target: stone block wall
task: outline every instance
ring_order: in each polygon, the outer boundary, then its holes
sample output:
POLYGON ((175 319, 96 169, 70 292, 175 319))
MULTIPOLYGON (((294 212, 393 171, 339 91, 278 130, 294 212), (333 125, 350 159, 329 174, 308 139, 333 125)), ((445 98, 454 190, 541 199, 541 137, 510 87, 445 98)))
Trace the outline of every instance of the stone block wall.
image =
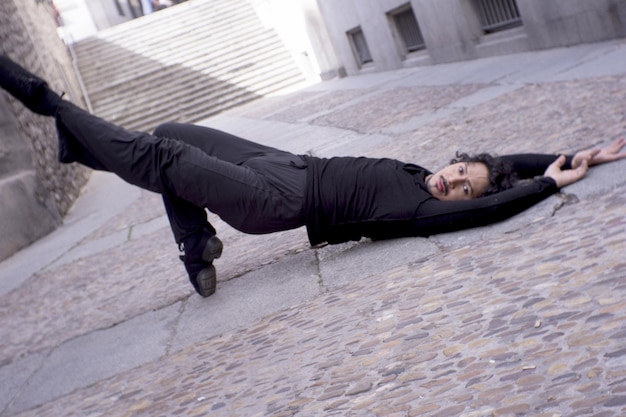
MULTIPOLYGON (((62 217, 70 208, 88 178, 89 170, 76 164, 62 165, 57 160, 57 140, 54 119, 35 115, 3 91, 0 96, 0 196, 0 260, 5 258, 48 233, 60 224, 62 217)), ((0 3, 0 52, 44 78, 58 91, 65 91, 70 100, 85 107, 68 49, 56 34, 56 24, 52 10, 46 1, 26 0, 6 0, 0 3)))
POLYGON ((340 66, 346 69, 348 76, 366 72, 391 70, 410 66, 466 60, 496 55, 567 46, 626 37, 626 0, 515 0, 521 20, 521 25, 512 25, 500 31, 484 30, 480 22, 480 8, 477 0, 317 0, 340 66), (396 9, 409 6, 413 11, 426 46, 424 50, 407 54, 400 50, 388 15, 396 9), (357 27, 363 32, 373 62, 360 66, 350 44, 348 32, 357 27))
POLYGON ((524 23, 532 49, 538 49, 549 48, 601 41, 626 36, 626 0, 552 0, 548 1, 528 0, 516 0, 523 18, 524 23))

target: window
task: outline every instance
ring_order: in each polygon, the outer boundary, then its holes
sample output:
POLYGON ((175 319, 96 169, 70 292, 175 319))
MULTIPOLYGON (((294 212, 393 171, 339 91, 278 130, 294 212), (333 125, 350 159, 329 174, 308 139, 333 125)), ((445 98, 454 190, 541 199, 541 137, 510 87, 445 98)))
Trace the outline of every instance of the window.
POLYGON ((125 16, 124 10, 119 2, 119 0, 114 0, 115 5, 119 15, 121 16, 125 16))
POLYGON ((389 14, 394 24, 395 30, 402 42, 405 52, 408 53, 416 51, 425 48, 425 44, 418 24, 412 9, 409 4, 389 14))
POLYGON ((127 0, 127 3, 133 18, 137 18, 142 16, 144 15, 142 6, 140 1, 138 0, 127 0))
POLYGON ((515 0, 476 0, 476 4, 482 28, 485 33, 490 33, 521 25, 522 23, 521 17, 515 0))
POLYGON ((356 27, 358 28, 353 29, 347 33, 349 39, 359 66, 362 66, 373 61, 365 37, 360 27, 356 27))

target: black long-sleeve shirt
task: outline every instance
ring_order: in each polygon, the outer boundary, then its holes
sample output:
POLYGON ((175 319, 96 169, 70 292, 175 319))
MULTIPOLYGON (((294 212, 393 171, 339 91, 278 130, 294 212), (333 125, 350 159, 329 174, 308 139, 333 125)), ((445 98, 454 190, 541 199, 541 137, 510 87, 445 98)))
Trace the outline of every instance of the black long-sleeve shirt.
MULTIPOLYGON (((415 236, 426 236, 484 225, 500 221, 523 211, 559 190, 554 180, 546 177, 539 177, 558 156, 539 154, 520 154, 501 157, 511 164, 520 179, 535 178, 502 192, 466 201, 441 201, 432 196, 426 187, 425 180, 431 172, 419 166, 390 159, 381 159, 342 157, 328 159, 311 157, 305 157, 308 163, 307 186, 305 209, 307 232, 311 244, 327 243, 339 243, 363 238, 382 239, 415 236)), ((570 156, 564 168, 568 168, 571 161, 570 156)))

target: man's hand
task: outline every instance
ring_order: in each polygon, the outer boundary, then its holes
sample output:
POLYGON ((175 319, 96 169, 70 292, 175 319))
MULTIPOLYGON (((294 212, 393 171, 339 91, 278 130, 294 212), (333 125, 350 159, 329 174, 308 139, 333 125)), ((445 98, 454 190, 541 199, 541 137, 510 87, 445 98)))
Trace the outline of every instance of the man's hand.
POLYGON ((588 170, 588 163, 587 159, 583 159, 575 169, 563 170, 561 169, 566 161, 565 155, 562 155, 553 162, 553 163, 549 165, 544 174, 544 176, 554 179, 558 187, 563 187, 576 182, 584 177, 584 176, 588 170))
POLYGON ((616 140, 605 148, 593 149, 581 151, 575 154, 571 164, 573 169, 579 167, 582 161, 586 160, 589 166, 592 166, 604 163, 615 161, 626 157, 626 152, 619 153, 620 151, 626 144, 626 139, 623 137, 616 140))

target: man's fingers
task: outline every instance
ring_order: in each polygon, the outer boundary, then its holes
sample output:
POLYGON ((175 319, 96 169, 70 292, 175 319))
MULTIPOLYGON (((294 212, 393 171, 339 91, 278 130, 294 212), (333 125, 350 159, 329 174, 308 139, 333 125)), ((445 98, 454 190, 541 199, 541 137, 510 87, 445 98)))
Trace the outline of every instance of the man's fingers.
POLYGON ((626 145, 626 138, 622 137, 618 139, 611 144, 610 147, 615 152, 620 152, 618 151, 626 145))
POLYGON ((582 179, 586 174, 588 170, 589 166, 587 160, 583 160, 579 166, 574 169, 561 171, 559 174, 560 180, 561 181, 557 180, 557 185, 562 186, 569 185, 578 181, 582 179))
POLYGON ((580 179, 585 176, 589 168, 589 165, 588 160, 584 159, 581 163, 576 169, 575 171, 577 175, 578 179, 580 179))
POLYGON ((612 153, 615 154, 619 152, 626 144, 626 138, 622 137, 613 142, 606 148, 608 153, 612 153))
POLYGON ((561 168, 564 164, 566 160, 565 156, 564 155, 560 155, 552 164, 553 165, 556 167, 561 168))

